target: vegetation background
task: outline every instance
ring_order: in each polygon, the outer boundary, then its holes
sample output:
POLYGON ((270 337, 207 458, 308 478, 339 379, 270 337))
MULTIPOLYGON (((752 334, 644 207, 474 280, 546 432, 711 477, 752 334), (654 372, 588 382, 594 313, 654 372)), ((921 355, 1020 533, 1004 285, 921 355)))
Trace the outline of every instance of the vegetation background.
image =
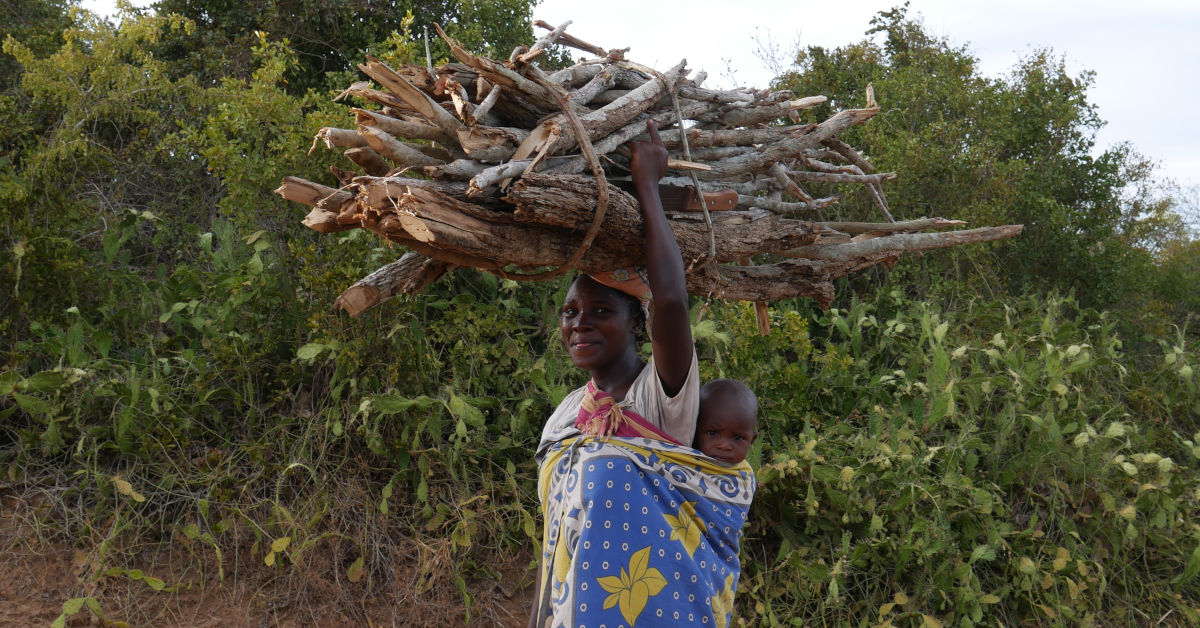
MULTIPOLYGON (((456 272, 413 299, 389 303, 353 321, 330 307, 340 289, 401 253, 362 231, 323 237, 300 227, 303 212, 270 192, 286 174, 331 182, 324 168, 341 157, 304 153, 316 128, 346 122, 346 106, 330 99, 355 79, 354 65, 368 52, 388 62, 423 61, 422 26, 437 22, 475 51, 501 56, 532 37, 530 1, 464 0, 241 3, 163 0, 146 11, 125 8, 114 25, 80 11, 69 0, 4 0, 0 8, 0 425, 0 562, 10 574, 1 599, 38 593, 32 557, 69 546, 69 585, 54 588, 48 616, 21 617, 0 607, 0 620, 66 625, 88 615, 104 625, 196 625, 195 592, 238 591, 249 624, 521 624, 539 526, 532 453, 544 416, 581 378, 560 349, 553 319, 564 284, 520 285, 475 272, 456 272)), ((1200 304, 1196 193, 1154 179, 1154 164, 1128 144, 1098 151, 1093 138, 1102 121, 1087 97, 1091 74, 1070 75, 1052 50, 1034 52, 1002 78, 981 77, 970 50, 935 36, 901 7, 875 16, 859 43, 803 50, 774 86, 831 98, 813 119, 860 102, 871 82, 885 110, 849 138, 882 169, 902 173, 888 190, 898 218, 938 215, 982 225, 1025 224, 1017 240, 914 257, 844 282, 829 311, 802 301, 772 304, 773 334, 758 337, 752 309, 740 304, 697 301, 693 308, 704 377, 742 377, 761 395, 763 435, 752 457, 762 483, 743 548, 745 568, 737 602, 739 625, 1180 625, 1200 623, 1200 404, 1195 319, 1200 304)), ((873 218, 869 201, 849 191, 826 219, 873 218)), ((433 40, 435 62, 448 52, 433 40)))

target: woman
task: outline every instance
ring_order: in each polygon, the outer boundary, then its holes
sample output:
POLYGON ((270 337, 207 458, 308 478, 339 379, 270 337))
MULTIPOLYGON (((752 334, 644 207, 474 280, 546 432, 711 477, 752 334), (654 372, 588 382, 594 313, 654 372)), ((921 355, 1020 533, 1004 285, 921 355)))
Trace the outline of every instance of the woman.
POLYGON ((538 450, 539 490, 545 522, 532 627, 654 624, 727 625, 739 571, 737 553, 740 533, 755 485, 748 464, 720 465, 684 445, 692 442, 698 407, 698 371, 691 333, 683 261, 662 209, 657 183, 665 172, 667 152, 652 121, 647 123, 651 142, 631 142, 633 181, 643 214, 646 270, 655 313, 648 323, 653 357, 647 364, 637 352, 638 334, 647 323, 640 303, 625 292, 647 297, 639 281, 611 273, 577 277, 568 291, 560 316, 562 339, 575 365, 592 375, 587 385, 567 395, 546 424, 538 450))

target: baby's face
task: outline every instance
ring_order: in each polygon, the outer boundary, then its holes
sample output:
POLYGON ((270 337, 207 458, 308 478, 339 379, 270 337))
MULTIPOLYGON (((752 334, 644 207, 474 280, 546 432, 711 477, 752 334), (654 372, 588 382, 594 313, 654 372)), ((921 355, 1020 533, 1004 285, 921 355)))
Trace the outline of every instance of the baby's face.
POLYGON ((729 464, 736 464, 745 460, 751 445, 757 437, 755 413, 750 412, 748 408, 731 403, 722 403, 722 399, 715 399, 701 406, 698 423, 695 447, 708 456, 729 464))

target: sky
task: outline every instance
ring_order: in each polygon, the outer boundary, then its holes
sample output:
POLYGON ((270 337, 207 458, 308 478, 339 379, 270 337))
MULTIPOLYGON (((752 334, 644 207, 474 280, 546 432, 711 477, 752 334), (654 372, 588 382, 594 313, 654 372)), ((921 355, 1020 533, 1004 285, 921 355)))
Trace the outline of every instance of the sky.
MULTIPOLYGON (((911 0, 908 16, 919 16, 930 34, 947 38, 953 46, 964 46, 977 58, 982 75, 1001 78, 1034 50, 1049 48, 1064 58, 1072 75, 1088 69, 1096 74, 1088 97, 1107 124, 1096 136, 1099 151, 1127 141, 1140 153, 1159 162, 1158 176, 1188 187, 1200 186, 1200 124, 1191 120, 1186 108, 1200 98, 1200 0, 911 0)), ((773 44, 785 54, 799 46, 840 47, 863 40, 872 15, 903 3, 899 0, 691 0, 684 2, 635 0, 541 0, 534 8, 533 17, 557 25, 571 19, 567 32, 606 49, 630 47, 627 58, 663 71, 686 57, 690 68, 707 70, 707 85, 725 88, 737 84, 765 88, 773 75, 755 53, 760 43, 773 44)), ((82 6, 106 15, 114 13, 115 0, 85 0, 82 6)), ((877 94, 878 101, 886 107, 887 94, 877 94)))

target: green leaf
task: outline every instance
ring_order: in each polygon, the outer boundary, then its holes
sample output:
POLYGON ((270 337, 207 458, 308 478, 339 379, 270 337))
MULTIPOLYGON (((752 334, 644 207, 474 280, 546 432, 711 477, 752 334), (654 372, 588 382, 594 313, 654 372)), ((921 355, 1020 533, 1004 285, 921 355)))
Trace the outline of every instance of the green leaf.
POLYGON ((50 371, 43 371, 23 380, 18 387, 27 392, 47 392, 56 390, 64 386, 67 382, 67 376, 60 372, 50 371))
POLYGON ((379 414, 389 414, 406 411, 415 406, 421 409, 426 409, 433 404, 433 400, 429 397, 422 395, 415 398, 407 398, 397 395, 378 395, 369 397, 370 404, 379 414))
POLYGON ((140 503, 145 501, 145 497, 136 491, 129 482, 118 476, 113 476, 109 479, 113 482, 119 493, 130 498, 134 501, 140 503))
POLYGON ((979 545, 974 548, 968 563, 972 564, 980 560, 990 561, 995 559, 995 552, 989 545, 979 545))
MULTIPOLYGON (((536 527, 533 517, 526 511, 522 508, 521 512, 522 518, 522 524, 523 530, 527 537, 534 539, 538 539, 536 527)), ((1197 547, 1198 551, 1200 551, 1200 546, 1197 547)))
POLYGON ((1194 549, 1185 566, 1183 573, 1173 581, 1175 584, 1180 585, 1189 582, 1198 574, 1200 574, 1200 543, 1194 549))
POLYGON ((286 536, 277 538, 271 543, 271 550, 277 553, 285 551, 289 545, 291 540, 291 537, 286 536))
POLYGON ((18 383, 21 379, 21 376, 15 371, 8 371, 0 372, 0 396, 11 394, 15 389, 18 383))
POLYGON ((1037 568, 1035 563, 1028 557, 1020 557, 1018 568, 1021 573, 1028 575, 1036 574, 1037 568))
POLYGON ((355 583, 361 579, 364 569, 364 561, 363 557, 359 557, 352 563, 347 572, 347 578, 350 582, 355 583))
POLYGON ((319 343, 309 343, 300 347, 297 351, 297 356, 299 359, 310 360, 315 358, 326 349, 326 345, 319 343))
POLYGON ((165 583, 163 580, 156 577, 149 576, 144 579, 145 583, 151 588, 156 591, 162 591, 165 587, 165 583))
POLYGON ((72 616, 78 613, 82 608, 84 604, 84 598, 73 598, 66 601, 62 604, 62 611, 64 615, 72 616))
POLYGON ((457 395, 451 394, 448 404, 448 408, 453 416, 462 420, 472 427, 481 428, 485 426, 484 416, 481 411, 457 395))
POLYGON ((188 303, 184 302, 177 302, 172 305, 170 309, 163 313, 159 318, 159 323, 165 323, 171 319, 174 314, 180 312, 188 306, 188 303))

